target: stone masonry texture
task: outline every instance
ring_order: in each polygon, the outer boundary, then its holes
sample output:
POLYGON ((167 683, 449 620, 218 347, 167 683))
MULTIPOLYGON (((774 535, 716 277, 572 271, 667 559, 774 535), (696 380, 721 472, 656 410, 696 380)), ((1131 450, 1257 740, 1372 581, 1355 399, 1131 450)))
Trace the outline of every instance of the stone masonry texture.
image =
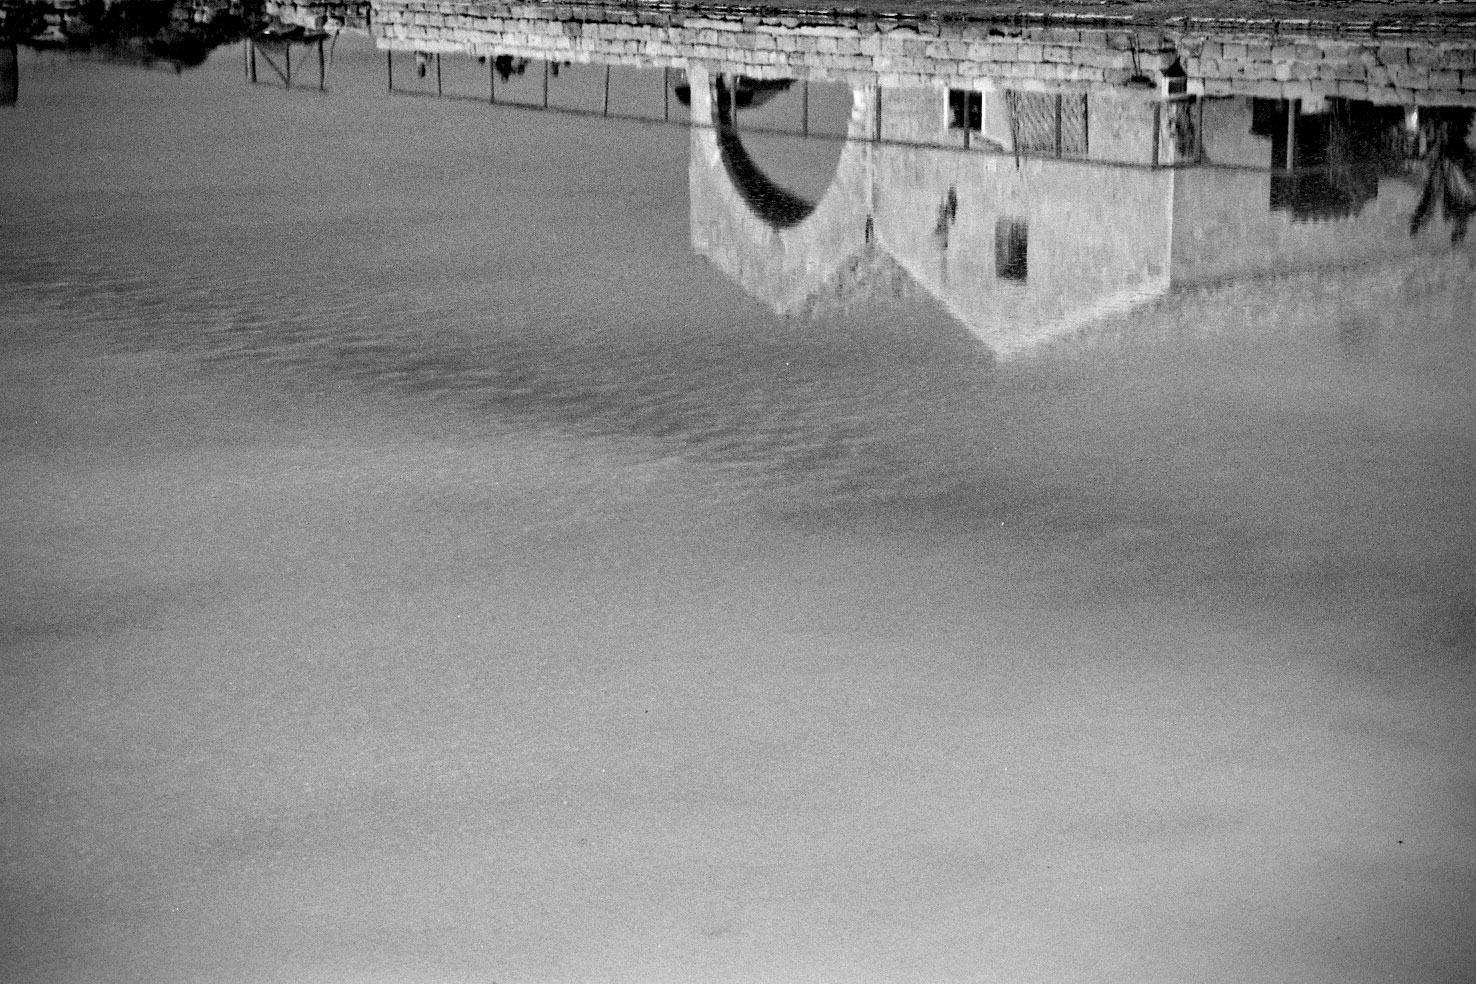
MULTIPOLYGON (((1476 38, 1465 34, 1323 32, 1292 22, 1199 30, 1191 22, 1144 28, 1074 18, 1049 24, 1038 21, 977 21, 856 15, 806 16, 782 13, 699 11, 587 4, 516 4, 439 0, 375 0, 369 27, 380 48, 684 69, 691 65, 758 78, 805 78, 842 81, 855 85, 920 86, 987 89, 1000 84, 1025 91, 1165 91, 1172 83, 1188 94, 1317 100, 1338 96, 1393 105, 1476 105, 1476 38)), ((321 23, 323 5, 274 2, 271 10, 288 23, 321 23)))

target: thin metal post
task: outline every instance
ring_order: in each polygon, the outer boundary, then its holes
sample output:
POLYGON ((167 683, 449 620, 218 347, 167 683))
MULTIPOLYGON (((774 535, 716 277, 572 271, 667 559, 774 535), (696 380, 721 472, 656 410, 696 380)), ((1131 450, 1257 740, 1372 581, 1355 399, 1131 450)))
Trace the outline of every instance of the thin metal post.
POLYGON ((1055 156, 1060 157, 1062 153, 1063 96, 1058 94, 1055 100, 1055 111, 1054 142, 1055 156))
POLYGON ((291 62, 290 57, 291 45, 289 41, 284 46, 285 74, 285 88, 291 88, 291 62))
POLYGON ((394 90, 393 77, 393 50, 386 50, 387 68, 388 90, 391 94, 394 90))
POLYGON ((544 69, 543 76, 543 108, 548 108, 549 102, 549 62, 546 58, 543 62, 544 69))
POLYGON ((1286 170, 1290 172, 1296 167, 1296 126, 1299 113, 1299 100, 1292 99, 1287 101, 1286 159, 1286 170))
POLYGON ((250 75, 250 81, 254 84, 258 82, 256 55, 256 48, 253 40, 248 40, 250 75))
POLYGON ((326 72, 324 52, 324 38, 320 36, 318 40, 317 48, 319 75, 319 91, 326 91, 326 72))
POLYGON ((1156 168, 1160 163, 1160 153, 1162 118, 1162 104, 1155 102, 1153 108, 1152 162, 1156 168))
POLYGON ((1091 129, 1090 108, 1090 100, 1084 95, 1082 96, 1081 108, 1083 124, 1082 133, 1082 153, 1083 157, 1089 157, 1090 153, 1090 136, 1091 129))
POLYGON ((808 137, 809 131, 809 87, 808 78, 802 81, 802 137, 808 137))
POLYGON ((875 89, 874 112, 875 116, 874 125, 874 140, 878 142, 882 140, 883 131, 882 124, 882 111, 883 107, 882 98, 882 88, 878 84, 875 89))
POLYGON ((441 53, 436 51, 435 56, 436 80, 438 98, 443 94, 442 83, 441 53))
POLYGON ((663 75, 662 79, 663 89, 663 122, 670 122, 670 67, 663 67, 663 75))
POLYGON ((495 53, 488 56, 489 74, 489 104, 495 104, 495 96, 496 58, 495 53))
POLYGON ((610 83, 611 77, 611 67, 607 64, 605 70, 603 104, 602 115, 608 116, 609 110, 610 83))
POLYGON ((248 37, 243 43, 243 69, 246 81, 250 82, 250 41, 248 37))
POLYGON ((1195 130, 1195 163, 1201 163, 1205 158, 1203 140, 1203 120, 1204 98, 1196 98, 1196 110, 1197 114, 1195 130))

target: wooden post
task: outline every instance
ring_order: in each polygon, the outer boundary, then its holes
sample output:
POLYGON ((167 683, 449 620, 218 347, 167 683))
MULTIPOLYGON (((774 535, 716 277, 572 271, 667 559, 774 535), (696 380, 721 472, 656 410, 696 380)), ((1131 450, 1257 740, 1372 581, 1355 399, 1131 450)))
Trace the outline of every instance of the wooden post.
POLYGON ((326 91, 326 72, 324 52, 324 37, 319 37, 317 46, 319 75, 319 91, 326 91))
POLYGON ((393 50, 386 50, 387 66, 388 90, 391 94, 394 90, 393 79, 393 50))
POLYGON ((443 94, 442 81, 441 56, 441 52, 435 52, 435 59, 436 77, 437 93, 438 97, 443 94))
POLYGON ((284 45, 285 77, 285 87, 290 89, 291 85, 291 62, 290 57, 291 43, 289 42, 284 45))
POLYGON ((882 122, 882 111, 883 107, 881 86, 877 85, 875 89, 874 110, 875 117, 874 122, 874 140, 878 142, 882 140, 883 131, 882 122))
POLYGON ((610 81, 611 79, 611 67, 607 63, 605 71, 603 106, 602 115, 608 116, 609 110, 610 81))
POLYGON ((670 122, 670 67, 663 67, 663 75, 662 79, 663 89, 663 122, 670 122))
POLYGON ((488 55, 489 75, 489 104, 495 104, 495 86, 496 68, 495 64, 496 58, 495 53, 488 55))
POLYGON ((802 137, 808 137, 809 129, 809 85, 807 77, 802 83, 802 137))
POLYGON ((250 62, 250 40, 248 37, 243 44, 243 68, 246 81, 251 81, 250 62))
POLYGON ((256 52, 254 40, 248 40, 250 80, 254 85, 258 80, 257 73, 256 52))
POLYGON ((543 87, 543 108, 548 108, 549 102, 549 61, 544 58, 543 87))

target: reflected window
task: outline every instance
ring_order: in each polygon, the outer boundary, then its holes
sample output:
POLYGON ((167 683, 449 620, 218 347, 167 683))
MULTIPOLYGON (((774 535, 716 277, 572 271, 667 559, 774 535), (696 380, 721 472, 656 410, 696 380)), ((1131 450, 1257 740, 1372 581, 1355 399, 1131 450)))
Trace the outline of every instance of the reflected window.
POLYGON ((996 274, 999 278, 1023 281, 1027 279, 1028 265, 1028 230, 1026 222, 1001 218, 996 224, 995 237, 995 266, 996 274))
POLYGON ((1011 125, 1017 147, 1022 150, 1058 156, 1084 157, 1088 152, 1088 104, 1086 95, 1065 95, 1014 90, 1008 90, 1006 94, 1011 114, 1011 125))
POLYGON ((963 130, 982 133, 983 125, 983 93, 976 91, 950 89, 948 93, 948 128, 952 130, 963 130))

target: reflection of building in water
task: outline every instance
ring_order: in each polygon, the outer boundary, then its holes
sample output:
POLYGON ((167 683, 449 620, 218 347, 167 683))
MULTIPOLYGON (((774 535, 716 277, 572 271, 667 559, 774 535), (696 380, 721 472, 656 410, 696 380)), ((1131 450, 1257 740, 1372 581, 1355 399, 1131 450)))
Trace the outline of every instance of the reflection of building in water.
MULTIPOLYGON (((161 62, 172 64, 176 71, 201 65, 216 47, 242 40, 264 23, 250 4, 234 3, 230 0, 145 0, 81 3, 70 0, 36 0, 28 3, 0 4, 0 36, 4 43, 18 43, 42 50, 64 50, 73 55, 147 67, 161 62)), ((3 78, 0 74, 0 93, 4 92, 3 78)))
POLYGON ((373 24, 380 48, 680 69, 691 88, 691 229, 694 248, 769 307, 789 314, 815 307, 815 299, 855 288, 870 274, 890 279, 900 272, 1000 352, 1019 349, 1115 310, 1125 310, 1179 286, 1277 271, 1371 260, 1435 244, 1434 234, 1408 234, 1421 197, 1420 176, 1408 173, 1414 120, 1424 106, 1476 106, 1476 41, 1274 33, 1208 34, 1187 24, 1171 29, 1126 28, 1064 18, 1053 25, 681 11, 631 13, 615 7, 560 8, 378 0, 373 24), (828 189, 806 200, 770 178, 745 146, 740 108, 755 79, 840 83, 853 95, 845 139, 828 189))
MULTIPOLYGON (((1026 344, 1040 333, 1054 333, 1107 310, 1129 306, 1168 289, 1173 171, 1112 166, 1091 172, 1077 162, 996 154, 966 154, 947 148, 880 144, 864 139, 878 126, 876 93, 854 92, 849 138, 841 152, 831 187, 800 223, 771 222, 749 186, 734 180, 725 159, 735 141, 727 125, 693 128, 690 176, 693 247, 767 305, 786 315, 806 309, 816 296, 832 292, 858 262, 873 262, 876 254, 886 255, 957 318, 1000 352, 1026 344)), ((881 126, 887 132, 889 112, 922 139, 913 102, 929 94, 883 92, 881 126)), ((722 85, 703 85, 694 71, 694 118, 712 112, 711 103, 722 96, 722 85)), ((1141 106, 1131 103, 1124 111, 1132 116, 1141 106)))
POLYGON ((886 257, 996 351, 1004 355, 1068 332, 1111 312, 1128 310, 1181 285, 1378 259, 1423 247, 1407 233, 1421 193, 1399 150, 1406 135, 1404 112, 1339 100, 1325 101, 1320 114, 1298 113, 1297 106, 1231 97, 1191 107, 1206 159, 1232 166, 1151 167, 1155 143, 1162 139, 1162 107, 1145 96, 1084 96, 1076 145, 1093 160, 1066 159, 1064 135, 1043 153, 1014 155, 1022 139, 1012 92, 986 90, 972 106, 933 89, 855 90, 848 132, 828 192, 780 222, 771 213, 772 194, 730 162, 742 149, 742 129, 722 108, 726 81, 693 71, 694 117, 715 122, 692 130, 690 176, 693 248, 776 312, 794 315, 855 284, 854 270, 874 268, 886 257), (961 153, 962 142, 940 147, 961 122, 990 153, 961 153), (1297 153, 1310 168, 1292 171, 1297 153))
MULTIPOLYGON (((848 15, 776 10, 632 9, 614 4, 515 4, 461 0, 374 0, 372 25, 379 46, 385 50, 510 55, 535 59, 681 69, 693 66, 755 78, 826 80, 898 90, 924 88, 970 93, 1001 87, 1019 92, 1142 93, 1294 99, 1312 103, 1330 96, 1394 105, 1476 105, 1476 39, 1446 34, 1435 43, 1410 33, 1395 36, 1317 35, 1285 23, 1269 31, 1209 32, 1188 20, 1163 29, 1114 25, 1102 18, 1058 14, 1050 24, 848 15)), ((312 22, 321 4, 271 0, 271 10, 286 22, 312 22)), ((965 120, 974 109, 967 94, 953 100, 965 120)))
MULTIPOLYGON (((817 298, 855 289, 869 276, 908 279, 1001 353, 1022 348, 1113 311, 1124 311, 1181 285, 1382 258, 1439 242, 1420 222, 1422 176, 1410 166, 1419 115, 1435 107, 1476 107, 1476 38, 1319 36, 1307 31, 1208 33, 1187 21, 1165 28, 1124 27, 1065 15, 1052 23, 955 21, 754 11, 632 10, 611 5, 541 6, 446 0, 374 0, 371 30, 384 50, 643 67, 684 72, 691 93, 691 236, 694 248, 768 306, 788 314, 813 309, 817 298), (782 89, 790 80, 841 85, 852 93, 845 138, 829 186, 807 199, 770 177, 746 145, 740 110, 764 84, 782 89)), ((271 0, 282 20, 319 17, 318 5, 271 0)), ((1441 195, 1423 199, 1455 202, 1460 177, 1446 167, 1441 195)))
POLYGON ((1397 256, 1436 241, 1435 237, 1410 239, 1410 221, 1418 206, 1425 169, 1410 161, 1421 135, 1416 112, 1429 116, 1437 111, 1430 106, 1406 116, 1405 109, 1337 98, 1318 100, 1311 111, 1294 101, 1231 98, 1204 101, 1202 137, 1206 166, 1180 170, 1175 173, 1174 283, 1189 284, 1276 271, 1349 263, 1397 256))
POLYGON ((6 44, 0 43, 0 105, 14 105, 18 102, 19 72, 17 54, 17 47, 13 44, 6 44))

